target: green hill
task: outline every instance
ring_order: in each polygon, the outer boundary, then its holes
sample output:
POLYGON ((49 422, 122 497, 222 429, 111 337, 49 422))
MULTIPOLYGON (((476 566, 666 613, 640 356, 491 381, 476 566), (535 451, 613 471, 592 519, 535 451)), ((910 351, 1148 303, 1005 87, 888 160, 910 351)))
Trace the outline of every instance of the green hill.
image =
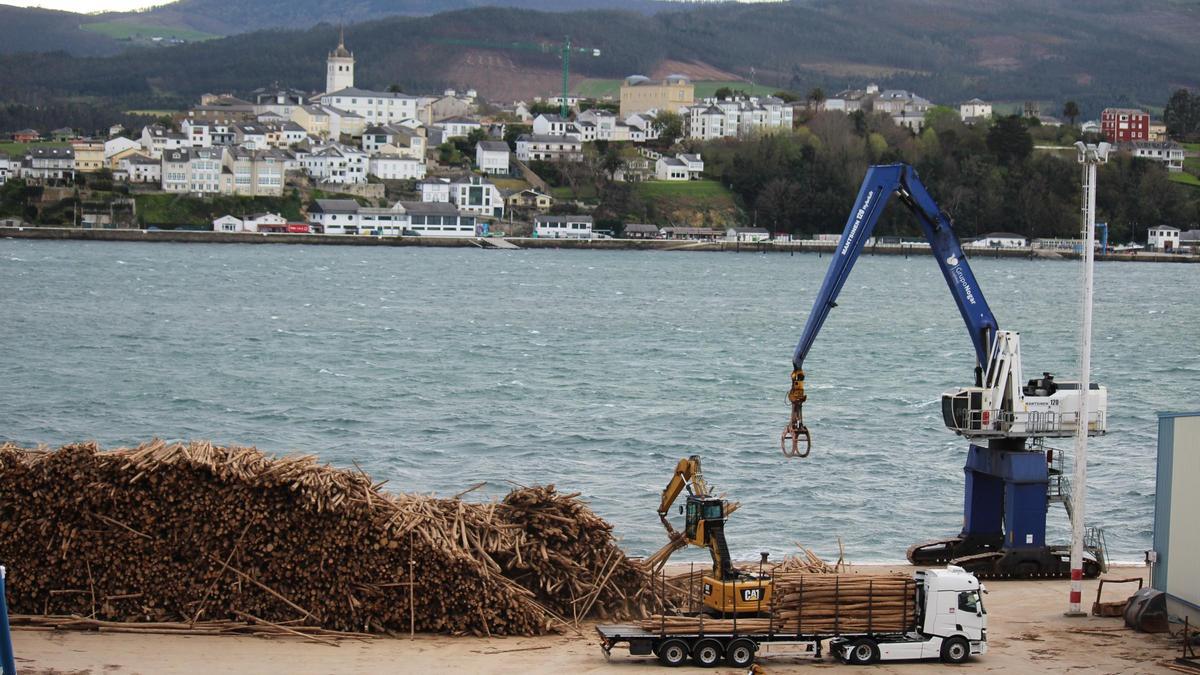
MULTIPOLYGON (((357 82, 362 87, 384 88, 397 83, 406 91, 436 91, 446 86, 473 87, 492 101, 554 91, 559 65, 555 54, 490 48, 496 41, 554 42, 569 34, 576 43, 602 49, 602 57, 572 60, 576 80, 609 80, 694 63, 698 72, 713 69, 749 79, 764 88, 805 92, 818 85, 828 93, 874 81, 882 87, 914 90, 932 100, 950 104, 975 96, 994 101, 1043 100, 1045 113, 1054 114, 1066 99, 1076 100, 1087 117, 1110 105, 1162 105, 1174 86, 1200 87, 1200 39, 1200 3, 1165 0, 1098 0, 1083 7, 1068 0, 984 0, 951 4, 938 0, 816 0, 812 3, 724 4, 689 5, 648 16, 628 11, 539 12, 517 9, 479 8, 424 17, 395 17, 347 26, 347 42, 357 58, 357 82)), ((304 30, 259 32, 159 49, 149 58, 144 47, 105 57, 75 57, 62 53, 0 56, 0 102, 43 104, 64 99, 121 102, 127 108, 174 108, 210 91, 245 92, 275 82, 308 90, 322 88, 325 56, 337 38, 337 28, 327 24, 304 30)))

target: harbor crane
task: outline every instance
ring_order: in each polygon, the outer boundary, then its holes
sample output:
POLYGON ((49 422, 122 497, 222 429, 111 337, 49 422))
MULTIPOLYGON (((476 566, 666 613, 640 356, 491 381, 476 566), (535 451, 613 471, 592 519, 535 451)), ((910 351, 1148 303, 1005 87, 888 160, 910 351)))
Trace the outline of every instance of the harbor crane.
MULTIPOLYGON (((1044 439, 1073 437, 1082 423, 1090 436, 1106 434, 1107 388, 1093 383, 1082 393, 1078 382, 1058 381, 1050 373, 1025 381, 1022 371, 1019 332, 1000 329, 972 271, 948 215, 939 208, 911 165, 874 165, 868 170, 794 353, 790 392, 791 418, 780 440, 785 455, 803 457, 811 450, 811 434, 803 420, 802 407, 806 400, 804 361, 890 198, 894 195, 915 215, 964 321, 975 352, 974 385, 945 392, 940 401, 945 426, 970 441, 965 470, 964 525, 957 537, 914 545, 906 553, 913 565, 955 564, 982 577, 1061 577, 1069 575, 1069 547, 1046 545, 1046 517, 1050 500, 1062 501, 1072 519, 1069 483, 1052 461, 1055 451, 1044 448, 1044 439), (1087 420, 1079 419, 1079 396, 1087 396, 1087 420)), ((1102 531, 1096 530, 1089 539, 1083 574, 1096 577, 1104 567, 1102 531)))
POLYGON ((571 38, 568 34, 561 43, 546 42, 534 43, 514 41, 510 42, 496 42, 454 38, 432 38, 432 41, 445 44, 492 49, 535 51, 543 53, 550 53, 557 52, 562 62, 562 85, 560 105, 560 115, 565 118, 569 115, 568 99, 569 89, 570 59, 572 54, 600 57, 602 51, 598 48, 580 47, 573 45, 571 38))

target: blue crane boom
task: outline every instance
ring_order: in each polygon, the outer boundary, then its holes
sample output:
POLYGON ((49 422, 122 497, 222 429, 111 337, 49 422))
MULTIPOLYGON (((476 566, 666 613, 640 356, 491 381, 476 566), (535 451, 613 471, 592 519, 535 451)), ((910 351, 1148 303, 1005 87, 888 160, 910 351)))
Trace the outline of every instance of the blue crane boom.
MULTIPOLYGON (((911 166, 896 163, 869 168, 793 356, 792 387, 787 396, 792 405, 791 419, 780 440, 785 456, 808 456, 812 440, 801 414, 805 400, 803 363, 891 197, 896 194, 916 217, 964 321, 976 353, 975 385, 942 393, 942 418, 948 429, 971 440, 966 464, 963 529, 956 537, 912 545, 906 555, 912 564, 929 565, 948 563, 963 566, 979 576, 1024 577, 1063 576, 1072 570, 1063 549, 1046 544, 1046 517, 1049 500, 1069 502, 1070 496, 1050 483, 1051 464, 1055 451, 1044 448, 1043 439, 1072 436, 1085 424, 1089 435, 1106 434, 1107 389, 1093 384, 1085 392, 1080 383, 1055 380, 1049 372, 1025 383, 1021 364, 1019 332, 1000 330, 967 260, 948 215, 939 208, 911 166), (1086 420, 1073 411, 1080 410, 1080 397, 1088 397, 1086 420)), ((1102 545, 1089 545, 1084 574, 1095 577, 1103 567, 1102 545)))
POLYGON ((978 372, 986 367, 991 348, 991 340, 997 329, 997 323, 968 263, 948 216, 937 205, 912 167, 906 164, 871 166, 863 182, 829 267, 793 356, 792 388, 788 395, 792 408, 792 417, 782 439, 785 455, 805 457, 809 452, 800 453, 799 442, 804 438, 811 448, 811 439, 802 419, 802 405, 805 400, 803 363, 849 275, 893 194, 897 194, 918 220, 963 318, 976 352, 978 372))

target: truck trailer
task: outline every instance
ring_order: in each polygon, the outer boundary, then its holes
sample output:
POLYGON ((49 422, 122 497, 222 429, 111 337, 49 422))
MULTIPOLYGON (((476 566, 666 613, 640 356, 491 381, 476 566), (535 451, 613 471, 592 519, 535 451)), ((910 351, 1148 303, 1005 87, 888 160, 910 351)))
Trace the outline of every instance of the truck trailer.
MULTIPOLYGON (((657 630, 651 621, 621 625, 601 625, 597 627, 606 659, 615 647, 625 643, 634 656, 656 656, 661 664, 672 667, 684 664, 688 659, 700 667, 715 667, 723 661, 733 667, 748 667, 759 656, 776 653, 803 654, 820 660, 826 642, 828 652, 846 663, 863 665, 881 661, 937 659, 956 664, 987 651, 987 616, 981 596, 986 591, 974 575, 957 566, 914 572, 913 620, 898 630, 891 624, 883 630, 871 630, 871 606, 834 601, 834 619, 812 629, 772 617, 721 621, 696 621, 697 629, 680 632, 677 624, 668 632, 666 619, 657 630), (838 624, 850 627, 843 631, 838 624)), ((797 600, 802 611, 803 596, 797 600)))

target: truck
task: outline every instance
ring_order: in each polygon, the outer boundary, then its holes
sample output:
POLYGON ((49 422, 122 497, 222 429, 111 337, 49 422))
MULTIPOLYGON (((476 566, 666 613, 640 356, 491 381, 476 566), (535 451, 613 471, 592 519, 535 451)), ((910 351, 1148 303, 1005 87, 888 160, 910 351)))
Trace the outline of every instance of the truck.
MULTIPOLYGON (((624 644, 633 656, 655 656, 663 666, 681 666, 690 659, 697 666, 714 667, 723 662, 738 669, 748 667, 760 656, 799 653, 819 660, 826 651, 845 663, 863 665, 884 661, 938 659, 948 663, 961 663, 973 656, 986 654, 987 648, 987 614, 981 596, 987 591, 974 575, 957 566, 914 572, 913 622, 900 631, 842 630, 782 630, 771 620, 756 619, 740 619, 743 629, 738 628, 738 620, 711 621, 708 631, 701 620, 698 630, 681 633, 676 629, 668 631, 665 620, 657 630, 649 620, 640 624, 598 625, 597 629, 606 658, 611 658, 614 648, 624 644)), ((859 604, 835 603, 835 626, 839 623, 858 626, 870 625, 870 608, 859 604)))

